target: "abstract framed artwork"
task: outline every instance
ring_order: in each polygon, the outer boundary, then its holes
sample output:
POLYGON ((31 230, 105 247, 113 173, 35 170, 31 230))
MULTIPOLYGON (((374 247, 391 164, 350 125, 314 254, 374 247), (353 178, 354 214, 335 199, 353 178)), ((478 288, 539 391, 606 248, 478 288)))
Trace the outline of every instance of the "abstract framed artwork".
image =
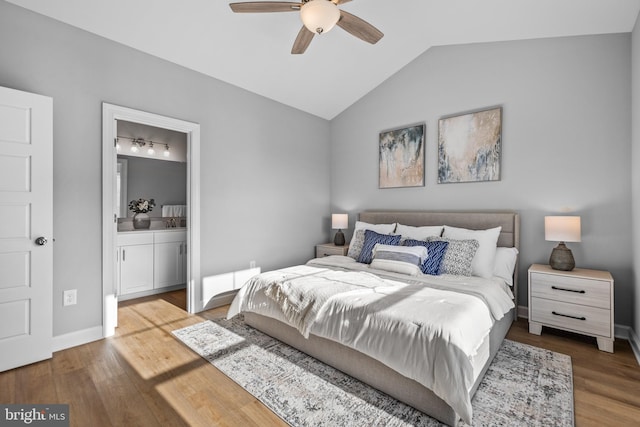
POLYGON ((379 137, 379 188, 417 187, 424 186, 425 142, 425 123, 380 132, 379 137))
POLYGON ((439 136, 438 141, 438 183, 481 182, 500 180, 502 144, 501 136, 502 126, 502 107, 493 108, 441 118, 438 125, 439 136))

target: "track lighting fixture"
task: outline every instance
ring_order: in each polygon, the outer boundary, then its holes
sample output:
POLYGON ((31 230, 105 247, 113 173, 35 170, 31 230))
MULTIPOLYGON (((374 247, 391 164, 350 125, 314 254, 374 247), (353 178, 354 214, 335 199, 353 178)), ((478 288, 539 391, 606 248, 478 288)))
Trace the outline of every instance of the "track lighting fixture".
POLYGON ((148 145, 147 149, 146 154, 153 157, 156 153, 156 149, 154 148, 154 144, 164 145, 164 149, 163 153, 164 157, 170 157, 170 149, 169 144, 156 142, 150 140, 146 140, 142 138, 134 138, 122 136, 117 136, 115 146, 117 151, 121 151, 120 139, 127 139, 131 141, 131 145, 130 150, 133 153, 138 153, 144 147, 148 145))

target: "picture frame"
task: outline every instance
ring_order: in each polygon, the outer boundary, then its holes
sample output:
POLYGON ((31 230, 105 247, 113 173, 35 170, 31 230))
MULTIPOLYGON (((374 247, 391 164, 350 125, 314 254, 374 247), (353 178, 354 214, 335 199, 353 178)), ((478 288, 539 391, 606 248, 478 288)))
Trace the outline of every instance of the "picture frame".
POLYGON ((379 188, 421 187, 425 185, 425 139, 426 123, 420 123, 383 131, 379 133, 379 188))
POLYGON ((502 149, 502 107, 494 107, 461 114, 458 114, 441 118, 438 123, 438 183, 486 182, 488 181, 500 181, 502 149))

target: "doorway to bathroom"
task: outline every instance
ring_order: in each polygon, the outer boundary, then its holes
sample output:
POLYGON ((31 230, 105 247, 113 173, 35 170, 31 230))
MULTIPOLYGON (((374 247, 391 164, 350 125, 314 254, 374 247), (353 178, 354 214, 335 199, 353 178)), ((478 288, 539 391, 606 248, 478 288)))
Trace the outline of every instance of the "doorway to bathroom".
POLYGON ((103 336, 113 336, 117 322, 118 301, 186 287, 186 310, 192 313, 201 310, 200 267, 199 168, 200 132, 198 124, 155 114, 104 103, 103 111, 103 336))

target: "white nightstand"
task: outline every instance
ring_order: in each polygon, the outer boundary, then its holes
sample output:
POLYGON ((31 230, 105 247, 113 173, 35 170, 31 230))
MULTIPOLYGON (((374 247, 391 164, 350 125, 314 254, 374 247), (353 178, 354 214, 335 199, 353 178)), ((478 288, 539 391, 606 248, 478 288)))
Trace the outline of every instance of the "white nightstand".
POLYGON ((349 246, 348 244, 341 246, 337 246, 333 243, 327 243, 321 244, 316 245, 316 258, 324 257, 331 255, 347 255, 349 246))
POLYGON ((583 269, 577 268, 571 271, 552 270, 548 265, 533 264, 528 271, 529 333, 540 335, 542 330, 542 326, 546 326, 596 337, 599 350, 613 353, 614 343, 614 282, 610 273, 606 271, 583 269))

